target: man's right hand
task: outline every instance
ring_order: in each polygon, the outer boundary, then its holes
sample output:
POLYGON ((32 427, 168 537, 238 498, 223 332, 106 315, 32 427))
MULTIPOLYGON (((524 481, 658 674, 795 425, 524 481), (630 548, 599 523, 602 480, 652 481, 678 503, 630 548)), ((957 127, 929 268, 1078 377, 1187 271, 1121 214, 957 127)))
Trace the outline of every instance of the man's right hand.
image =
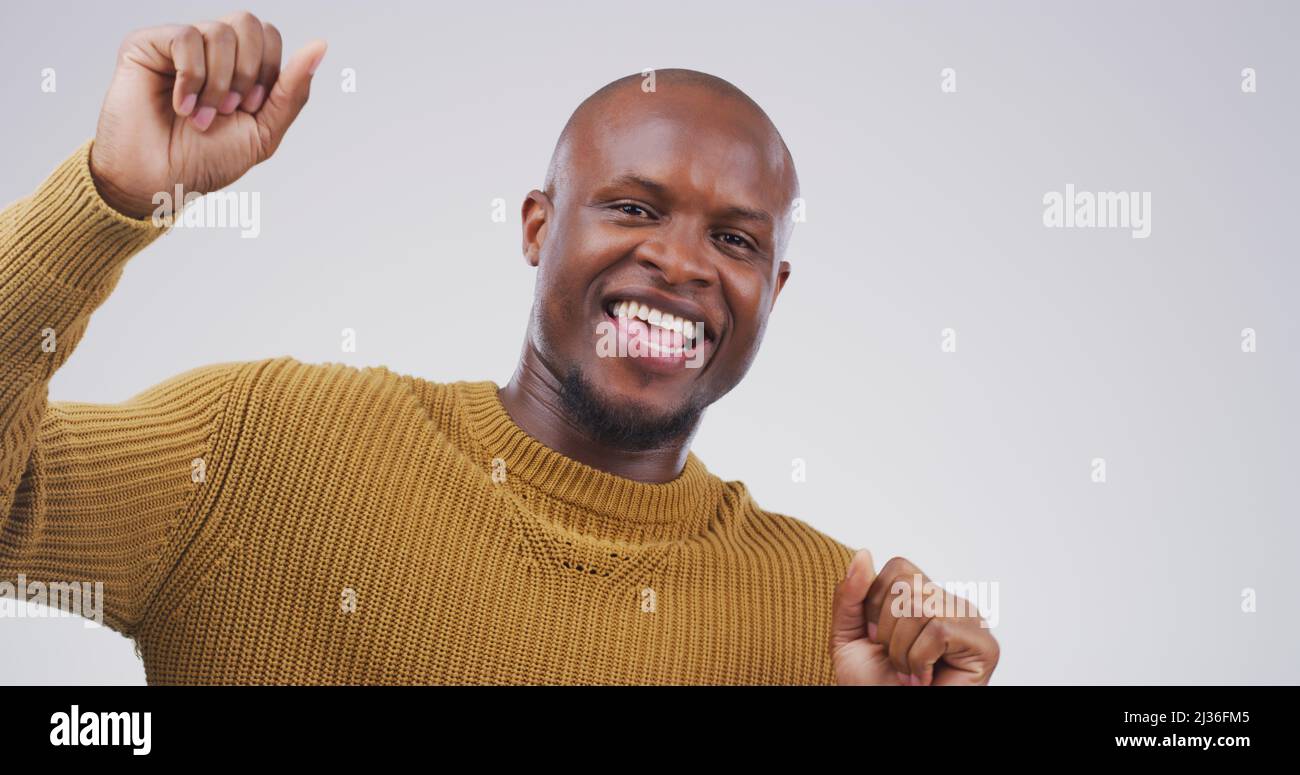
POLYGON ((294 54, 281 71, 281 37, 277 29, 244 11, 211 22, 146 28, 128 35, 119 49, 116 71, 103 105, 91 153, 90 170, 101 196, 120 213, 142 219, 155 211, 154 195, 162 191, 171 194, 178 183, 186 193, 206 194, 235 182, 251 167, 271 157, 308 98, 311 77, 324 55, 325 41, 312 41, 294 54))

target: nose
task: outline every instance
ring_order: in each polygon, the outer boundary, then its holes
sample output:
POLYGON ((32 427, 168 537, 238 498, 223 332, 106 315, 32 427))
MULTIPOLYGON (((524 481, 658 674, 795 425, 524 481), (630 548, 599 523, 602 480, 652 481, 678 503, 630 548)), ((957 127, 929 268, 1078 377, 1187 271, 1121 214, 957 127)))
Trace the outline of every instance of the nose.
POLYGON ((716 270, 711 261, 707 243, 700 235, 699 229, 688 219, 679 219, 674 223, 667 224, 656 231, 655 235, 641 244, 636 253, 638 262, 659 272, 667 285, 676 286, 692 284, 706 287, 716 280, 716 270))

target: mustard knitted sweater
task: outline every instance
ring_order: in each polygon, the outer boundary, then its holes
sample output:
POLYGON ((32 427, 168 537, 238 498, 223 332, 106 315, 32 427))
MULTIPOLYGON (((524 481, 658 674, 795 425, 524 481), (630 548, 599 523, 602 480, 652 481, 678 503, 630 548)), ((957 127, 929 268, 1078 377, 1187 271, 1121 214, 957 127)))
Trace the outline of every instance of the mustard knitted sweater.
POLYGON ((328 684, 818 684, 835 682, 827 650, 832 595, 853 551, 798 519, 762 510, 739 481, 722 481, 691 452, 678 478, 660 485, 629 480, 582 464, 540 444, 511 420, 492 381, 437 383, 375 367, 302 363, 290 357, 213 364, 178 374, 117 405, 48 401, 48 379, 70 354, 129 259, 165 230, 118 214, 101 200, 89 175, 88 142, 61 164, 35 193, 0 212, 0 581, 102 582, 104 624, 135 640, 150 684, 271 683, 328 684))

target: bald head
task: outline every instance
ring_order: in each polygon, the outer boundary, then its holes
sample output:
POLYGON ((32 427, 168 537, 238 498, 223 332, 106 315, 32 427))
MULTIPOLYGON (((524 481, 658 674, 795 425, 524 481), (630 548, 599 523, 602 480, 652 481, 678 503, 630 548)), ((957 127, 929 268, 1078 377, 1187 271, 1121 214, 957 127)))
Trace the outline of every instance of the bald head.
POLYGON ((578 141, 594 127, 632 119, 638 109, 646 110, 661 106, 652 101, 669 102, 683 98, 688 90, 696 98, 702 95, 726 108, 729 113, 741 116, 752 125, 754 141, 779 153, 792 183, 790 198, 798 197, 798 183, 791 154, 775 125, 758 104, 732 83, 714 75, 690 69, 668 68, 653 71, 653 82, 650 75, 631 74, 612 81, 587 97, 573 112, 560 133, 548 167, 543 190, 553 200, 570 177, 573 149, 582 145, 578 141), (654 91, 648 90, 652 82, 654 91))

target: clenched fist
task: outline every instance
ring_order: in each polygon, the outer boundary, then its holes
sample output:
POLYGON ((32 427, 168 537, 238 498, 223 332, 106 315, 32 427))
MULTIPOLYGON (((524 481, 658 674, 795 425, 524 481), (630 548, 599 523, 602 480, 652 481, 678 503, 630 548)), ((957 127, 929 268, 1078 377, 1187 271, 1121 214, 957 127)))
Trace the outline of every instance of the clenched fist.
POLYGON ((311 77, 325 54, 325 41, 312 41, 297 52, 281 70, 281 36, 276 28, 243 11, 215 21, 141 29, 126 37, 119 50, 116 71, 102 108, 91 153, 91 173, 102 196, 112 207, 131 217, 142 218, 153 212, 155 193, 172 191, 176 185, 202 195, 236 182, 250 167, 269 158, 308 99, 311 77))
POLYGON ((916 566, 903 558, 893 557, 876 575, 870 552, 864 549, 856 552, 834 594, 830 651, 838 685, 987 685, 1000 656, 1000 648, 971 602, 950 594, 924 576, 916 566))

